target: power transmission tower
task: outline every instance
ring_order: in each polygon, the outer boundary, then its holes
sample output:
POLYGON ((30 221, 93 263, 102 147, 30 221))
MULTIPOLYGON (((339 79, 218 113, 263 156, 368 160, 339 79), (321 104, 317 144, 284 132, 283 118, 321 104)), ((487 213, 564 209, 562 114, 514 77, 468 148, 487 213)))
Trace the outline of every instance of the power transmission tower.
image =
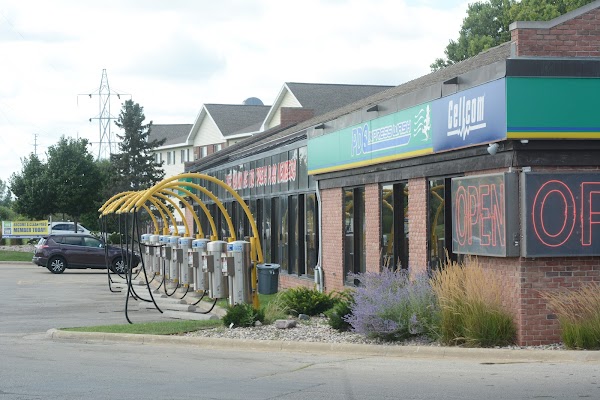
POLYGON ((38 135, 36 132, 34 135, 34 155, 38 156, 37 155, 37 146, 38 148, 37 139, 38 135))
POLYGON ((119 99, 123 96, 128 96, 131 98, 130 94, 119 93, 110 89, 106 69, 103 69, 100 86, 95 92, 86 94, 80 94, 79 96, 87 95, 90 99, 94 96, 99 96, 99 114, 95 117, 89 118, 89 121, 98 120, 99 124, 99 135, 100 139, 98 143, 98 153, 97 160, 110 158, 110 155, 117 152, 117 144, 111 130, 112 125, 111 121, 116 119, 111 113, 111 96, 115 96, 119 99))

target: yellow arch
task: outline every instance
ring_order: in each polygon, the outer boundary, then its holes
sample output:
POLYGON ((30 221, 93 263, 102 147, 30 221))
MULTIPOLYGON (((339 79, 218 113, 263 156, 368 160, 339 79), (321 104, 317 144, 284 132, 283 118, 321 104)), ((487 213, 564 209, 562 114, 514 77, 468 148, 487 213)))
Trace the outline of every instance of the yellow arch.
MULTIPOLYGON (((217 233, 217 229, 213 218, 205 204, 202 200, 198 198, 195 194, 188 190, 183 188, 179 188, 179 190, 185 193, 195 201, 197 202, 204 212, 211 226, 212 233, 211 240, 214 241, 218 239, 217 233)), ((199 223, 200 228, 200 232, 202 232, 201 226, 199 223)), ((192 206, 193 215, 195 213, 192 206)))
MULTIPOLYGON (((192 187, 201 191, 211 198, 220 209, 225 219, 228 226, 229 232, 233 240, 236 240, 236 235, 234 226, 227 210, 220 200, 211 192, 207 189, 199 185, 192 182, 185 182, 185 186, 192 187)), ((171 181, 164 185, 164 187, 175 188, 178 190, 190 192, 184 188, 180 187, 180 182, 176 181, 171 181)), ((215 226, 215 234, 217 234, 215 226)))
MULTIPOLYGON (((166 195, 175 197, 185 204, 185 208, 190 210, 191 214, 194 219, 199 230, 199 234, 195 236, 199 239, 203 235, 202 228, 198 217, 194 211, 192 207, 187 200, 178 194, 170 190, 162 189, 162 193, 166 194, 166 195)), ((183 216, 184 225, 186 229, 185 234, 186 236, 191 237, 193 232, 189 228, 186 218, 183 216)), ((174 226, 175 234, 179 234, 177 229, 177 225, 174 226)))

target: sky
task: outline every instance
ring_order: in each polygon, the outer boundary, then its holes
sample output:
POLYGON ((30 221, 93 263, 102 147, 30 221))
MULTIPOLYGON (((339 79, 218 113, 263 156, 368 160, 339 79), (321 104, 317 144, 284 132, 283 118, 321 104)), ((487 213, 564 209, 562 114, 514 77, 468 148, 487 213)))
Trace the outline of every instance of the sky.
MULTIPOLYGON (((248 97, 258 97, 266 105, 271 105, 286 82, 390 85, 395 86, 429 73, 431 62, 442 56, 449 40, 457 38, 469 1, 446 0, 306 0, 295 2, 276 0, 123 0, 119 1, 57 0, 0 0, 0 179, 8 184, 11 175, 22 171, 22 159, 34 152, 44 161, 48 147, 56 144, 61 137, 88 138, 90 153, 97 157, 103 130, 99 116, 108 112, 116 120, 124 100, 131 99, 143 107, 146 121, 156 124, 193 124, 203 104, 242 104, 248 97)), ((120 131, 110 119, 112 135, 120 131)))

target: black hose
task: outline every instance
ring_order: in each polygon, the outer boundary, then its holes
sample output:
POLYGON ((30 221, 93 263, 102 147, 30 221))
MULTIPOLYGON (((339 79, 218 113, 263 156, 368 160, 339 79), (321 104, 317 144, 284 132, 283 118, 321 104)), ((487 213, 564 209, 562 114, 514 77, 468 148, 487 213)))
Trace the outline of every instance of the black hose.
POLYGON ((203 314, 207 314, 211 312, 215 306, 217 301, 219 300, 216 298, 215 298, 213 303, 211 307, 208 311, 204 312, 199 312, 197 313, 203 314))
POLYGON ((174 294, 175 294, 176 291, 178 287, 177 283, 176 285, 172 292, 169 294, 167 290, 166 283, 164 286, 164 293, 169 297, 170 297, 174 294))
POLYGON ((185 298, 185 297, 187 294, 189 290, 189 283, 186 288, 186 290, 182 297, 178 299, 180 299, 180 300, 184 298, 185 298))
POLYGON ((120 293, 122 290, 114 290, 112 287, 112 283, 116 283, 111 279, 111 271, 109 263, 108 254, 108 248, 107 243, 106 232, 105 232, 107 224, 106 220, 107 216, 102 216, 99 223, 100 227, 101 237, 104 243, 105 263, 107 274, 107 278, 108 282, 109 290, 114 293, 120 293))
POLYGON ((198 305, 202 300, 205 296, 207 292, 205 290, 199 300, 194 303, 190 304, 193 305, 198 305))
MULTIPOLYGON (((148 288, 148 292, 151 300, 147 300, 143 299, 145 301, 152 302, 156 308, 160 313, 164 313, 160 308, 156 302, 152 293, 148 279, 147 273, 143 257, 141 257, 141 262, 142 266, 141 270, 143 270, 146 283, 146 287, 148 288)), ((138 213, 136 209, 134 209, 133 225, 134 225, 133 229, 139 228, 138 225, 137 213, 138 213)), ((138 236, 138 250, 141 255, 141 244, 138 236)), ((132 246, 132 259, 133 257, 133 248, 132 246)), ((138 230, 139 235, 139 229, 138 230)))

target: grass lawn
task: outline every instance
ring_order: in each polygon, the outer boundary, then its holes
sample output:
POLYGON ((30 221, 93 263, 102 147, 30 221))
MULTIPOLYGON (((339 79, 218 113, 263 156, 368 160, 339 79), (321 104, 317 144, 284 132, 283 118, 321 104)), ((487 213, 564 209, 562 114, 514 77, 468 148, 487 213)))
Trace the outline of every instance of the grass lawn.
POLYGON ((194 320, 189 321, 185 320, 179 320, 175 321, 169 321, 131 324, 106 325, 87 327, 65 328, 61 328, 61 330, 69 331, 84 332, 122 333, 139 334, 166 335, 179 335, 185 333, 218 326, 222 326, 222 320, 202 320, 198 321, 194 320))
POLYGON ((26 261, 30 262, 32 261, 33 253, 31 252, 12 251, 6 250, 0 250, 0 261, 26 261))

